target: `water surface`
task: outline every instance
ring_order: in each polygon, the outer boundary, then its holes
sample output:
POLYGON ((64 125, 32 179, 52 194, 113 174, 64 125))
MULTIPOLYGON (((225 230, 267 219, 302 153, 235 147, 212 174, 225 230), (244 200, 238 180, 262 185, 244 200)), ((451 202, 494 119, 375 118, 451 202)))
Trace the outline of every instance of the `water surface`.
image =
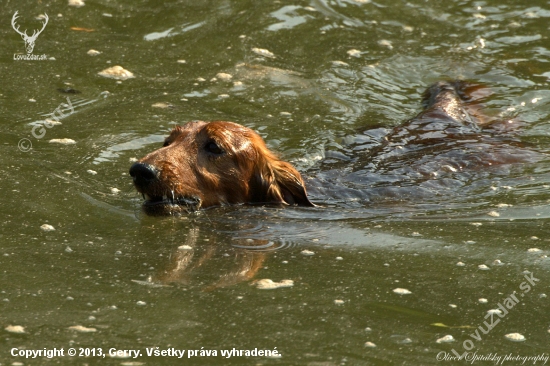
MULTIPOLYGON (((0 67, 3 83, 0 89, 2 224, 0 236, 0 364, 96 364, 99 358, 62 357, 30 361, 10 355, 10 349, 95 348, 138 349, 145 355, 147 348, 193 350, 276 349, 283 357, 194 357, 181 362, 190 364, 373 365, 436 365, 438 355, 462 354, 471 343, 478 354, 536 356, 548 351, 550 320, 548 313, 548 244, 550 165, 546 156, 549 144, 548 2, 499 1, 305 1, 301 2, 213 1, 98 1, 76 8, 63 3, 5 2, 2 12, 0 67), (302 171, 320 208, 228 207, 207 210, 185 217, 153 218, 143 216, 128 171, 132 161, 159 147, 172 126, 188 120, 231 120, 257 130, 271 147, 302 171), (518 153, 533 152, 523 162, 481 168, 433 180, 392 179, 359 158, 380 135, 420 113, 422 91, 436 80, 460 78, 488 85, 494 93, 484 99, 487 115, 516 122, 518 153), (49 14, 49 23, 37 40, 33 54, 49 56, 47 61, 16 61, 12 55, 25 53, 23 41, 9 24, 16 10, 22 30, 40 27, 39 14, 49 14), (490 332, 480 334, 486 314, 515 292, 519 300, 490 332), (69 98, 75 109, 37 139, 31 132, 69 98), (136 76, 121 82, 99 76, 98 72, 118 64, 136 76), (255 279, 294 280, 294 287, 258 290, 255 279), (21 151, 17 144, 26 137, 32 145, 31 151, 21 151), (526 340, 514 343, 504 336, 519 332, 526 340), (74 139, 71 145, 50 143, 50 139, 74 139), (348 195, 332 195, 334 186, 348 189, 348 195), (525 292, 526 275, 539 279, 525 292), (3 330, 10 325, 24 327, 24 333, 3 330), (448 334, 455 342, 436 342, 448 334), (91 48, 101 52, 96 57, 86 54, 91 48), (231 74, 231 81, 219 77, 217 73, 231 74), (43 224, 53 225, 54 231, 40 229, 43 224), (400 287, 411 294, 394 293, 400 287)), ((100 362, 110 364, 176 364, 174 357, 142 357, 135 360, 107 357, 100 362)))

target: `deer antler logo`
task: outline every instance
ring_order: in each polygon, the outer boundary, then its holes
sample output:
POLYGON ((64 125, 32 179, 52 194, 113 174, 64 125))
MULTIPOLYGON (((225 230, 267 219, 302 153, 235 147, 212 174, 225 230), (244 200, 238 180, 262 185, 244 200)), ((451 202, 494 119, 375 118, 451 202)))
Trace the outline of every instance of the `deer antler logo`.
POLYGON ((28 54, 32 53, 35 45, 35 42, 39 34, 43 31, 47 24, 49 19, 46 13, 44 17, 44 21, 41 31, 34 30, 32 36, 27 36, 26 30, 23 32, 19 31, 19 25, 16 25, 16 21, 18 17, 18 10, 13 15, 11 24, 14 30, 19 34, 20 34, 25 43, 26 50, 28 54))

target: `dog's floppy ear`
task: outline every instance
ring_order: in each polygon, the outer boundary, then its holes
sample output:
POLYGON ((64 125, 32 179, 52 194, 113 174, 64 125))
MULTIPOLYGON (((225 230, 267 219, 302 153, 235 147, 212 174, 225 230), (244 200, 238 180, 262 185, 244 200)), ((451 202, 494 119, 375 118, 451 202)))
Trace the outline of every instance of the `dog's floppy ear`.
POLYGON ((296 205, 313 207, 315 205, 309 201, 306 192, 305 185, 299 172, 289 163, 270 157, 259 162, 253 175, 249 186, 250 190, 251 201, 258 203, 277 203, 291 205, 296 205))

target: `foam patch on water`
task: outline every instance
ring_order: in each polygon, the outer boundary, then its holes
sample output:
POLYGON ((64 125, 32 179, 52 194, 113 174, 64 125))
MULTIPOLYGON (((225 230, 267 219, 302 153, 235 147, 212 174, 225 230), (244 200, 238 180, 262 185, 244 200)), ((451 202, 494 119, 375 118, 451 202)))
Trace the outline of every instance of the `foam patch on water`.
POLYGON ((76 326, 71 326, 67 329, 72 330, 82 333, 90 333, 95 332, 98 330, 95 328, 90 327, 86 327, 79 325, 74 325, 76 326))
POLYGON ((53 139, 49 140, 49 143, 53 143, 65 145, 69 145, 76 144, 76 141, 72 139, 68 138, 63 138, 61 139, 53 139))
POLYGON ((274 282, 273 280, 269 279, 262 279, 257 281, 256 282, 255 284, 258 289, 268 290, 294 286, 294 284, 293 280, 283 280, 279 282, 274 282))
POLYGON ((22 334, 26 333, 25 329, 23 326, 15 325, 9 325, 4 329, 8 332, 18 334, 22 334))
POLYGON ((505 335, 505 338, 508 340, 516 342, 522 342, 526 340, 525 336, 519 333, 510 333, 505 335))
POLYGON ((403 288, 397 288, 392 291, 395 293, 401 295, 405 295, 412 294, 412 292, 407 289, 403 288))
POLYGON ((99 72, 98 71, 98 75, 108 78, 114 79, 117 80, 126 80, 135 77, 133 73, 128 70, 127 70, 120 66, 117 65, 110 68, 105 69, 99 72))

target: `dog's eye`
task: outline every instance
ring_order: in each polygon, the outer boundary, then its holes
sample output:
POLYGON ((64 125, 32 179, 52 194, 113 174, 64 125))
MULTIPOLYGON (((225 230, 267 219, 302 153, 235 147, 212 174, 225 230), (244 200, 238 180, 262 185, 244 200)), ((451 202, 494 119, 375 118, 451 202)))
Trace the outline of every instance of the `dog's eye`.
POLYGON ((208 141, 205 146, 205 150, 209 152, 210 153, 217 155, 220 155, 224 153, 224 150, 218 146, 218 144, 214 141, 208 141))

